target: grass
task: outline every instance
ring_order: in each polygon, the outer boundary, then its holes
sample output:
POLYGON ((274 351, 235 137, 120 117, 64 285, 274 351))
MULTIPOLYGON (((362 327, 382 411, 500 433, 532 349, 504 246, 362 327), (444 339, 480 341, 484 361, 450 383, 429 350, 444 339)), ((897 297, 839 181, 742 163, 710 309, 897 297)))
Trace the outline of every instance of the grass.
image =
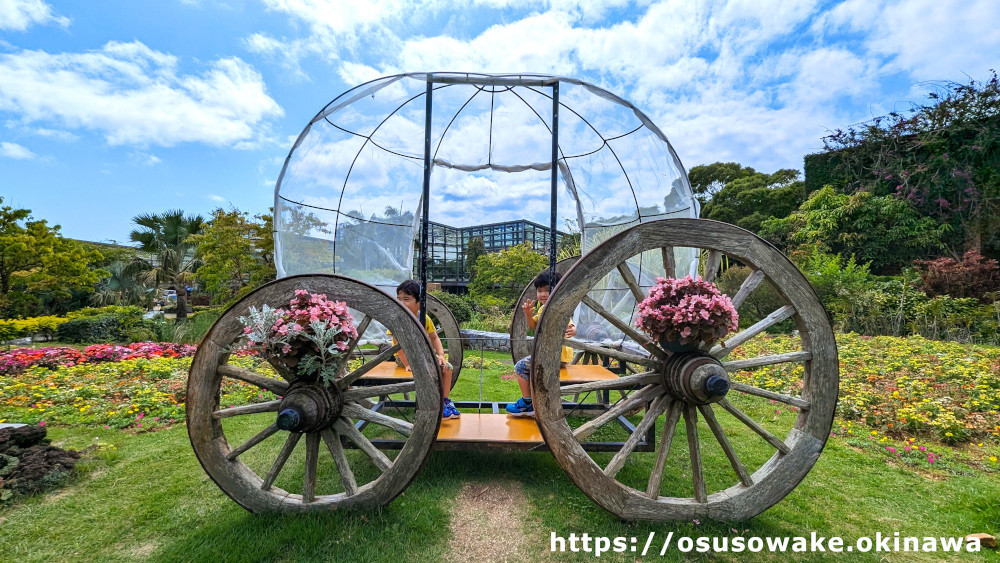
MULTIPOLYGON (((884 448, 899 441, 882 434, 873 437, 864 426, 833 436, 808 477, 775 507, 744 523, 627 523, 601 509, 570 482, 549 453, 432 452, 417 478, 400 497, 383 510, 334 512, 320 515, 251 515, 216 488, 195 459, 182 424, 154 432, 138 433, 80 427, 50 427, 50 438, 63 447, 81 449, 95 444, 96 450, 78 466, 76 481, 68 487, 0 509, 0 561, 97 560, 120 561, 150 560, 419 561, 447 558, 454 499, 465 483, 483 484, 517 482, 524 488, 529 504, 521 520, 530 549, 541 558, 548 556, 550 533, 639 538, 640 546, 650 532, 680 536, 808 536, 812 530, 825 537, 841 536, 849 543, 862 536, 887 535, 943 537, 1000 530, 1000 474, 973 445, 953 448, 937 443, 932 446, 942 460, 937 463, 894 457, 884 448)), ((470 352, 452 397, 457 400, 485 399, 508 400, 518 396, 516 381, 500 378, 513 372, 510 354, 470 352)), ((702 439, 709 490, 727 485, 733 474, 718 446, 702 439)), ((751 432, 732 427, 732 442, 745 463, 753 469, 771 454, 751 432)), ((686 447, 674 451, 661 493, 690 496, 690 479, 685 477, 686 447)), ((765 401, 740 405, 774 432, 791 424, 793 412, 779 413, 765 401)), ((621 480, 642 488, 654 460, 652 453, 636 453, 620 475, 621 480)), ((978 554, 888 554, 887 560, 1000 560, 994 550, 978 554)), ((262 424, 251 416, 226 420, 234 437, 247 437, 262 424)), ((275 438, 254 449, 249 464, 268 464, 281 442, 275 438)), ((300 459, 292 459, 278 484, 292 488, 303 466, 300 459)), ((320 493, 338 488, 327 458, 320 467, 320 493)), ((715 559, 759 561, 779 559, 778 554, 718 554, 715 559)), ((360 476, 371 471, 356 451, 348 452, 360 476)), ((555 560, 590 560, 590 553, 562 553, 555 560)), ((878 561, 887 554, 852 554, 851 561, 878 561)), ((691 558, 672 549, 660 561, 679 561, 691 558)), ((636 554, 605 554, 601 560, 633 560, 636 554)), ((795 554, 795 560, 823 560, 824 554, 795 554)), ((606 462, 609 454, 595 454, 595 459, 606 462)), ((674 443, 684 444, 682 430, 674 443)))

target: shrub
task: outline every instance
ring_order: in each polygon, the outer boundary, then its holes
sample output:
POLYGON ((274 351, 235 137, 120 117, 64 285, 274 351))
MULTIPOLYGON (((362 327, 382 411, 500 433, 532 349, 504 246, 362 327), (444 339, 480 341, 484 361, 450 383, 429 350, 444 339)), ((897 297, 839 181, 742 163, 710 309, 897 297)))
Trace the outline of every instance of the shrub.
POLYGON ((135 329, 144 328, 143 311, 141 307, 124 307, 113 306, 96 309, 88 308, 92 311, 98 311, 97 315, 80 314, 66 322, 59 325, 57 331, 57 336, 59 340, 67 342, 124 342, 130 340, 130 333, 135 329))
POLYGON ((914 266, 920 274, 923 285, 922 289, 930 296, 947 295, 958 298, 974 297, 984 303, 992 302, 997 300, 996 292, 1000 292, 1000 269, 996 260, 988 260, 974 250, 968 250, 960 261, 946 256, 932 260, 916 260, 914 266))
POLYGON ((0 320, 0 342, 22 337, 29 337, 37 335, 42 335, 49 339, 55 334, 59 325, 67 321, 66 317, 46 316, 44 317, 33 317, 25 319, 18 319, 0 320))
POLYGON ((472 308, 466 298, 462 296, 445 292, 433 292, 432 295, 438 298, 445 304, 455 317, 459 324, 467 323, 472 319, 472 308))

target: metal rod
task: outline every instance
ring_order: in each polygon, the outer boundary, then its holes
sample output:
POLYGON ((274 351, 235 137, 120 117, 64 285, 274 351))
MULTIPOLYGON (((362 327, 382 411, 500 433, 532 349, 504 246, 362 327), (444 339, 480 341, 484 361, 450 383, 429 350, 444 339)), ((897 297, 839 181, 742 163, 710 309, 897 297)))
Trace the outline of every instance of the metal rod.
POLYGON ((420 294, 419 321, 422 328, 426 323, 426 302, 428 237, 429 225, 429 205, 431 162, 432 97, 433 91, 433 82, 429 79, 426 86, 425 113, 424 169, 422 199, 422 220, 419 275, 420 279, 420 294))
POLYGON ((550 241, 549 264, 551 271, 555 273, 556 267, 556 244, 557 216, 558 156, 559 145, 558 136, 559 90, 559 82, 557 81, 552 84, 553 91, 552 100, 552 135, 551 198, 550 231, 549 235, 550 241))

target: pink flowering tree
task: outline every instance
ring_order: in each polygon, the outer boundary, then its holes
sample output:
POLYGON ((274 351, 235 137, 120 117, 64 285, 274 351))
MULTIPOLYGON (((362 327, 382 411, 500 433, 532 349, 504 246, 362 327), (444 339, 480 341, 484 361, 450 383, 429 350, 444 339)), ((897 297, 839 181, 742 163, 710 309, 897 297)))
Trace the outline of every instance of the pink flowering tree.
POLYGON ((654 340, 678 343, 684 345, 713 342, 738 328, 738 315, 729 297, 721 292, 713 283, 689 276, 679 279, 658 277, 647 296, 639 305, 635 325, 654 340))
POLYGON ((273 308, 265 304, 259 310, 251 306, 246 317, 240 317, 247 347, 257 350, 276 367, 290 369, 300 376, 308 378, 319 378, 328 384, 333 381, 348 352, 349 344, 358 335, 353 320, 345 302, 328 300, 324 294, 312 294, 304 290, 297 289, 287 308, 273 308))

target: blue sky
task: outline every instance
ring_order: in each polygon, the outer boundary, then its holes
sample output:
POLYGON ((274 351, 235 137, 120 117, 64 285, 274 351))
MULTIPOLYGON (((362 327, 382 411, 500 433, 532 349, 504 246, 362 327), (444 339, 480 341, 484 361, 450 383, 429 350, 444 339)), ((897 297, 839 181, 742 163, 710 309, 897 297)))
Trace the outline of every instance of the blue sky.
POLYGON ((638 105, 666 132, 685 167, 718 161, 736 161, 764 171, 801 167, 803 155, 822 149, 821 136, 832 130, 920 102, 942 82, 985 78, 1000 54, 1000 2, 915 0, 885 2, 735 1, 431 0, 427 2, 354 0, 211 0, 107 1, 0 0, 0 192, 5 204, 26 207, 76 239, 127 241, 133 215, 175 208, 206 215, 219 205, 259 213, 272 205, 274 184, 293 140, 317 111, 342 91, 378 76, 411 71, 530 72, 572 76, 601 85, 638 105))

